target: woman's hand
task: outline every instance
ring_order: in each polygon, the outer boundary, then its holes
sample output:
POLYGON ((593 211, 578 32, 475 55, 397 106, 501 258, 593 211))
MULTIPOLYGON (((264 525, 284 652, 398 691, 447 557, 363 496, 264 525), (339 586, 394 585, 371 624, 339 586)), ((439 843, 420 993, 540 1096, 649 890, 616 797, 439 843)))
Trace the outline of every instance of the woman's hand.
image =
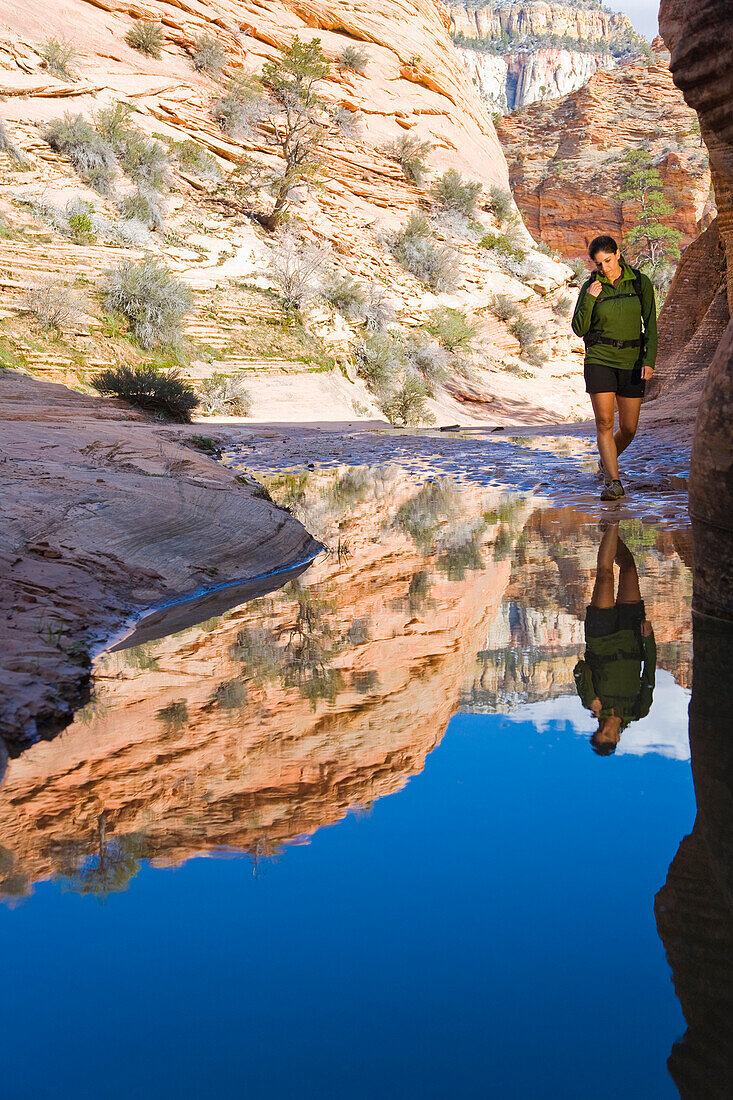
POLYGON ((602 285, 599 280, 595 279, 590 285, 588 289, 588 293, 595 298, 599 296, 602 290, 602 285))
POLYGON ((652 632, 652 625, 650 621, 644 618, 641 623, 641 634, 645 637, 651 636, 652 632))
POLYGON ((644 382, 649 381, 653 377, 654 369, 650 366, 646 365, 642 367, 641 377, 644 382))

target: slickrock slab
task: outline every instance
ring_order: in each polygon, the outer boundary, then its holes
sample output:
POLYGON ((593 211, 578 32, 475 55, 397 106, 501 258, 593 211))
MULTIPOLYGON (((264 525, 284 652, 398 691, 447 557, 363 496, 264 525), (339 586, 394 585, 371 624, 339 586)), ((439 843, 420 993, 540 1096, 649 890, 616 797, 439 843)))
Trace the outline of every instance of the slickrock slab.
POLYGON ((177 428, 154 424, 118 403, 81 396, 61 387, 8 371, 0 373, 0 465, 4 488, 0 504, 0 573, 3 579, 0 618, 0 734, 13 750, 66 724, 88 681, 89 651, 149 606, 296 565, 314 555, 320 547, 301 524, 210 458, 180 443, 177 428))

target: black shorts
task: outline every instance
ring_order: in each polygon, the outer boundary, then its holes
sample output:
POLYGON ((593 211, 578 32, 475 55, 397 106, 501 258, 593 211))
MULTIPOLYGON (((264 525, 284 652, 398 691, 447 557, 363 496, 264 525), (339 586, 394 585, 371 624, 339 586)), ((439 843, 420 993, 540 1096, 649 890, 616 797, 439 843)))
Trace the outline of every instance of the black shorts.
POLYGON ((621 603, 609 608, 598 608, 592 605, 588 606, 586 611, 585 632, 586 638, 596 638, 605 637, 626 629, 634 629, 639 626, 645 617, 645 609, 643 600, 632 603, 621 603))
POLYGON ((645 382, 640 380, 637 384, 631 380, 632 370, 613 368, 604 365, 593 363, 586 363, 584 367, 584 375, 587 392, 592 394, 610 392, 625 397, 643 397, 645 392, 645 382))

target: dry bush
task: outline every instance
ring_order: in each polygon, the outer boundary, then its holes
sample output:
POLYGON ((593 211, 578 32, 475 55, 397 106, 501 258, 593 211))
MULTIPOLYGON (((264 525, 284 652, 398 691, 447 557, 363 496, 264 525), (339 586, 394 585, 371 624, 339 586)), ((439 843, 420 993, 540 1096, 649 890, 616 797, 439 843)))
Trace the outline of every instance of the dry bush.
POLYGON ((227 57, 225 49, 219 40, 211 36, 199 36, 195 41, 192 57, 193 67, 198 71, 203 71, 215 77, 220 75, 226 63, 227 57))
POLYGON ((71 291, 69 285, 58 279, 49 279, 26 292, 24 304, 26 309, 33 313, 43 326, 58 330, 78 324, 82 313, 81 302, 71 291))
POLYGON ((482 185, 476 181, 464 181, 458 171, 451 168, 432 185, 431 193, 436 204, 444 211, 455 211, 468 219, 475 218, 477 203, 482 190, 482 185))
POLYGON ((210 378, 203 380, 199 383, 199 388, 202 410, 206 415, 215 415, 248 416, 251 410, 252 400, 241 374, 228 375, 222 372, 216 372, 210 378))
POLYGON ((398 160, 406 178, 417 185, 421 184, 428 170, 426 159, 432 149, 432 144, 428 141, 420 141, 403 133, 396 141, 387 146, 386 153, 398 160))
POLYGON ((121 313, 128 321, 131 331, 143 347, 148 348, 163 344, 176 344, 181 340, 183 329, 183 319, 193 306, 193 296, 189 288, 174 277, 165 265, 150 257, 141 261, 125 260, 105 274, 102 290, 102 298, 105 309, 121 313))
POLYGON ((335 125, 343 137, 348 139, 352 139, 358 136, 364 121, 364 114, 359 110, 352 110, 342 105, 334 110, 332 117, 335 125))
POLYGON ((63 117, 54 119, 49 122, 43 136, 51 148, 67 157, 71 162, 82 180, 97 191, 106 195, 111 192, 117 166, 116 158, 112 147, 90 124, 81 114, 73 115, 67 112, 63 117))
POLYGON ((520 311, 518 304, 512 299, 506 295, 498 293, 493 296, 489 304, 489 308, 497 319, 503 321, 508 321, 518 316, 520 311))
POLYGON ((72 82, 76 80, 77 76, 75 65, 79 57, 79 52, 71 43, 64 39, 51 37, 43 43, 40 52, 43 66, 53 75, 72 82))
POLYGON ((0 120, 0 152, 5 153, 20 166, 24 168, 28 166, 21 152, 9 137, 4 121, 0 120))
POLYGON ((165 41, 163 29, 160 23, 148 20, 136 20, 125 36, 125 40, 130 47, 137 50, 145 55, 160 60, 162 47, 165 41))
POLYGON ((455 287, 459 271, 457 253, 448 246, 440 243, 436 240, 429 222, 422 214, 412 214, 404 228, 393 235, 390 242, 391 252, 397 261, 426 285, 436 291, 449 291, 455 287))
POLYGON ((279 289, 283 305, 286 310, 297 310, 319 292, 322 277, 326 270, 329 252, 322 246, 304 241, 291 230, 285 230, 280 235, 272 248, 271 269, 272 275, 279 289))
POLYGON ((137 130, 129 130, 120 144, 117 154, 120 165, 125 174, 137 184, 162 192, 169 186, 169 157, 167 151, 159 142, 150 140, 137 130))
POLYGON ((511 193, 495 185, 490 188, 490 196, 486 205, 488 210, 492 213, 499 225, 503 225, 511 216, 513 212, 513 203, 511 193))
POLYGON ((336 61, 340 68, 360 74, 364 74, 366 66, 370 60, 370 56, 365 50, 360 47, 352 46, 346 46, 336 61))
POLYGON ((165 210, 161 194, 153 188, 143 186, 139 186, 120 200, 119 207, 124 219, 137 222, 149 230, 159 231, 163 228, 165 220, 165 210))
POLYGON ((211 110, 212 116, 222 130, 231 136, 237 138, 254 132, 268 114, 269 104, 260 83, 252 77, 239 75, 230 80, 225 94, 214 102, 211 110))

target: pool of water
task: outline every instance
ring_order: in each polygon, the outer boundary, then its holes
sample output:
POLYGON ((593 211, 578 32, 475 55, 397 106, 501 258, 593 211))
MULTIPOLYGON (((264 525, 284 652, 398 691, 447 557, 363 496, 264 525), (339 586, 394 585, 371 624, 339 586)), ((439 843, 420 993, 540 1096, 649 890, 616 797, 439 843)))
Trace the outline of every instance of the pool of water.
POLYGON ((3 1094, 11 1098, 192 1097, 222 1093, 254 1097, 495 1096, 523 1098, 661 1098, 678 1094, 666 1062, 686 1026, 655 920, 655 898, 695 814, 687 725, 691 664, 689 532, 634 519, 600 530, 596 518, 525 493, 383 467, 279 472, 267 479, 271 493, 301 516, 327 549, 305 574, 211 618, 156 637, 155 624, 96 661, 93 697, 63 733, 11 760, 0 793, 0 926, 4 941, 3 1094), (636 577, 657 646, 652 696, 610 740, 594 744, 599 721, 576 691, 575 668, 587 658, 586 611, 609 551, 636 577))

